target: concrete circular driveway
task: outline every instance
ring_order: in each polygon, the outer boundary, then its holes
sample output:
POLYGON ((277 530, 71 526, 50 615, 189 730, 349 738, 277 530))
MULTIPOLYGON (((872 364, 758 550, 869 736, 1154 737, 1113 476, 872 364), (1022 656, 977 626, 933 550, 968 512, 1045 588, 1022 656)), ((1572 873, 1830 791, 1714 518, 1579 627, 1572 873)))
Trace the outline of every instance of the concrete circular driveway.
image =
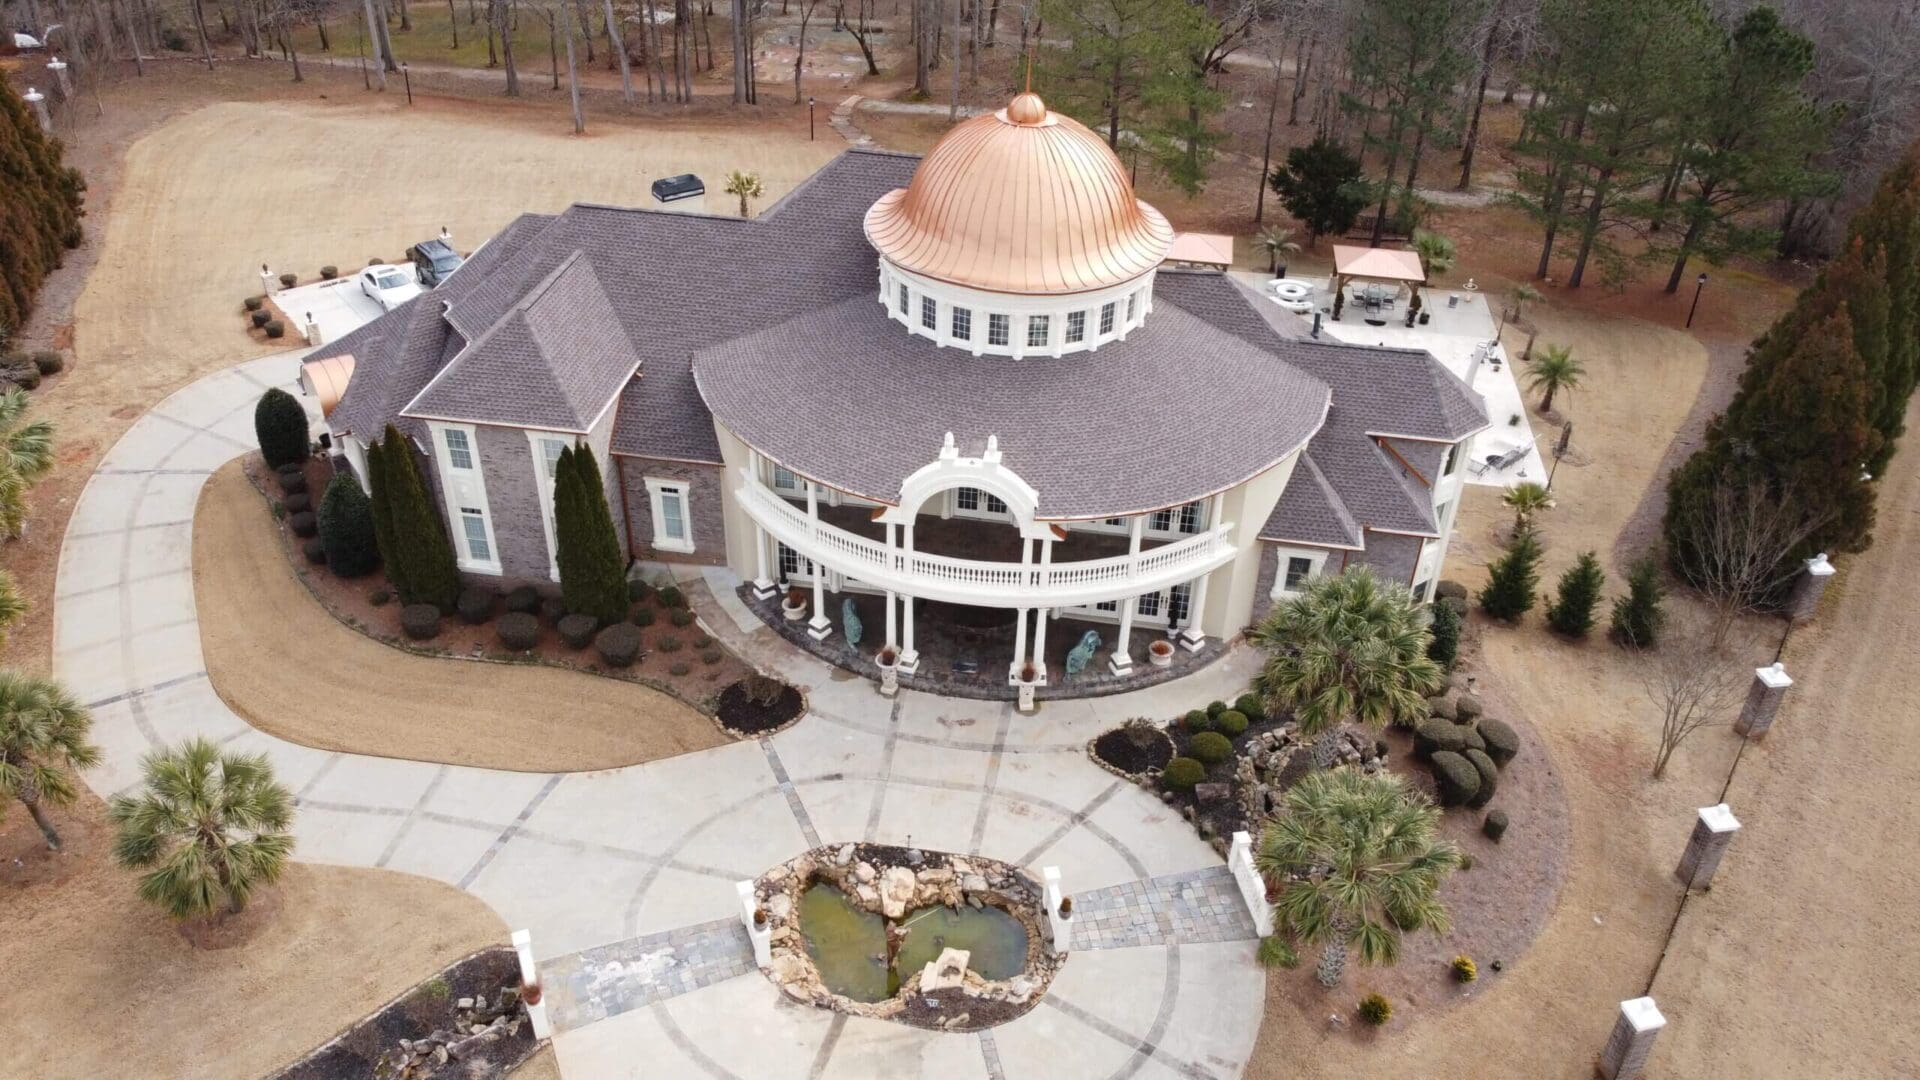
POLYGON ((1251 1052, 1263 1008, 1264 977, 1254 958, 1252 925, 1220 860, 1161 802, 1090 764, 1083 747, 1094 734, 1131 716, 1163 717, 1243 688, 1255 658, 1241 651, 1191 677, 1128 695, 1049 704, 1029 719, 998 703, 904 693, 896 701, 788 646, 736 603, 726 571, 694 573, 685 581, 705 628, 738 652, 808 690, 812 711, 800 724, 773 737, 622 769, 580 774, 512 773, 315 750, 258 732, 222 702, 207 679, 194 609, 190 529, 199 491, 214 469, 253 447, 252 406, 267 387, 295 389, 298 355, 282 353, 208 377, 168 397, 134 425, 96 469, 70 519, 55 588, 54 670, 92 710, 104 761, 85 778, 104 797, 136 784, 142 754, 196 733, 269 758, 296 797, 299 859, 393 869, 436 877, 480 896, 511 925, 530 929, 555 1013, 559 1064, 569 1076, 618 1076, 1235 1077, 1251 1052), (1074 951, 1038 1009, 987 1033, 943 1035, 794 1005, 756 971, 737 919, 733 884, 814 845, 860 839, 987 855, 1034 868, 1058 866, 1077 909, 1074 951))

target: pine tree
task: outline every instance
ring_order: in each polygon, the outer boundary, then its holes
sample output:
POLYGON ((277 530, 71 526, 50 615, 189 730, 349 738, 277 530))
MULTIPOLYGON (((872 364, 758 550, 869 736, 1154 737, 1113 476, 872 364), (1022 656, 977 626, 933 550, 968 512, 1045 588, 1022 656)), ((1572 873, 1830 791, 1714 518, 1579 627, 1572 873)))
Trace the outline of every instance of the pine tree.
POLYGON ((1283 165, 1275 168, 1269 181, 1284 207, 1307 229, 1310 249, 1322 235, 1341 235, 1351 228, 1366 204, 1362 164, 1337 143, 1325 138, 1318 138, 1308 145, 1290 149, 1283 165))
POLYGON ((1489 582, 1477 595, 1478 603, 1488 615, 1510 622, 1516 621, 1534 606, 1536 599, 1535 592, 1538 581, 1538 563, 1542 554, 1541 543, 1531 528, 1519 528, 1505 553, 1489 567, 1489 582))
POLYGON ((1427 655, 1445 669, 1451 670, 1456 662, 1462 623, 1461 615, 1451 599, 1444 599, 1431 605, 1431 619, 1430 628, 1432 639, 1428 646, 1427 655))
MULTIPOLYGON (((439 516, 432 507, 408 441, 389 424, 381 452, 389 545, 389 575, 404 604, 427 603, 452 612, 460 587, 455 555, 439 516)), ((376 538, 380 533, 376 518, 376 538)))
POLYGON ((1872 420, 1882 437, 1880 448, 1866 466, 1875 475, 1883 474, 1903 430, 1906 406, 1916 386, 1916 374, 1920 369, 1920 144, 1913 146, 1904 158, 1883 176, 1870 202, 1852 219, 1849 248, 1857 247, 1876 263, 1887 293, 1886 355, 1876 369, 1880 385, 1875 391, 1872 420))
POLYGON ((329 569, 340 577, 356 577, 371 572, 378 563, 380 556, 371 505, 366 494, 352 475, 340 473, 330 482, 321 501, 318 513, 318 534, 324 548, 329 569))
POLYGON ((22 327, 44 278, 61 264, 64 250, 76 247, 81 239, 82 194, 86 185, 78 170, 63 165, 61 143, 42 132, 34 115, 4 77, 0 79, 0 179, 4 196, 0 198, 0 332, 22 327))
POLYGON ((1628 574, 1629 594, 1616 599, 1612 609, 1611 632, 1615 639, 1625 645, 1641 648, 1651 648, 1656 644, 1665 619, 1662 603, 1664 588, 1661 582, 1658 562, 1650 555, 1637 560, 1628 574))
POLYGON ((1570 637, 1583 638, 1590 632, 1594 621, 1594 610, 1604 588, 1605 576, 1593 551, 1580 554, 1575 564, 1562 575, 1558 582, 1556 599, 1547 606, 1547 619, 1553 629, 1570 637))
POLYGON ((569 612, 593 616, 605 625, 624 618, 629 596, 625 576, 625 564, 595 457, 589 446, 564 449, 556 466, 555 503, 556 564, 559 570, 564 601, 569 612))

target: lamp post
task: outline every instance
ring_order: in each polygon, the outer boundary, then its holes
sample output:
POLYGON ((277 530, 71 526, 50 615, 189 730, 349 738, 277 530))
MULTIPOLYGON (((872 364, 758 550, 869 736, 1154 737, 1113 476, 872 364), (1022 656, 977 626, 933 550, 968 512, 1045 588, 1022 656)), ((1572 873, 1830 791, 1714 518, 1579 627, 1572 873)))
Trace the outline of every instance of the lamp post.
POLYGON ((808 97, 809 121, 809 141, 815 141, 815 99, 812 95, 808 97))
POLYGON ((1698 275, 1695 295, 1686 322, 1686 328, 1690 329, 1694 321, 1694 317, 1697 311, 1700 295, 1708 279, 1708 274, 1703 272, 1698 275))
POLYGON ((407 99, 410 106, 413 104, 413 96, 411 91, 410 74, 408 63, 403 62, 400 66, 403 74, 403 80, 405 84, 407 99))

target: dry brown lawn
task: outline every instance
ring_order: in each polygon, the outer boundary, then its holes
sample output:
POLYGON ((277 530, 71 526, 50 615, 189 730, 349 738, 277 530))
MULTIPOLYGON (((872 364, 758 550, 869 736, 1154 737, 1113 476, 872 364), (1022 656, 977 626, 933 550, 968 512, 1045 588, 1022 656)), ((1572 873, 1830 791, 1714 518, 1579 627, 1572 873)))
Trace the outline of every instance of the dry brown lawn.
POLYGON ((213 475, 202 495, 193 530, 195 594, 209 679, 224 701, 257 728, 298 743, 323 749, 510 770, 583 771, 611 768, 712 747, 728 741, 710 718, 665 693, 643 685, 535 665, 509 665, 413 655, 379 643, 335 620, 295 577, 271 525, 264 502, 235 460, 213 475))
POLYGON ((482 901, 443 883, 394 871, 293 864, 278 887, 243 914, 252 936, 220 951, 197 950, 180 935, 166 916, 137 898, 135 875, 112 864, 103 802, 88 793, 75 808, 54 812, 68 848, 50 857, 26 814, 13 812, 0 832, 0 961, 9 989, 0 1017, 1 1075, 51 1080, 115 1077, 256 1078, 297 1058, 451 961, 507 938, 507 927, 482 901))

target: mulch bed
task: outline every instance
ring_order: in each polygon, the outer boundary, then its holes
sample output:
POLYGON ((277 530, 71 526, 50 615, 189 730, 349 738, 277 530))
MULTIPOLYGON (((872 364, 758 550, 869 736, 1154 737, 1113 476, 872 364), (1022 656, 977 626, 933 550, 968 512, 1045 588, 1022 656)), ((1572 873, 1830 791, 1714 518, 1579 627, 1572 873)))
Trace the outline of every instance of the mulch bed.
POLYGON ((1120 772, 1136 776, 1164 767, 1173 756, 1173 744, 1163 731, 1148 725, 1129 725, 1107 731, 1094 740, 1093 752, 1097 759, 1120 772))
POLYGON ((799 690, 789 685, 782 685, 779 696, 771 706, 764 706, 753 700, 744 679, 726 686, 719 694, 715 711, 716 718, 722 727, 732 733, 749 736, 758 736, 778 730, 798 719, 805 710, 805 700, 799 690))
MULTIPOLYGON (((484 996, 492 1000, 503 987, 519 987, 519 965, 514 949, 497 945, 456 962, 362 1020, 302 1060, 274 1075, 273 1080, 364 1080, 375 1075, 381 1057, 398 1050, 400 1039, 418 1040, 453 1025, 459 999, 484 996)), ((487 1044, 457 1060, 409 1074, 416 1080, 439 1077, 504 1076, 526 1060, 538 1048, 530 1022, 522 1022, 517 1033, 487 1044)))
MULTIPOLYGON (((630 612, 649 607, 656 618, 650 626, 639 628, 642 653, 631 667, 617 668, 604 664, 592 646, 575 650, 559 639, 554 620, 541 615, 542 641, 529 651, 510 650, 500 641, 496 625, 505 608, 496 600, 493 616, 480 624, 468 624, 455 614, 442 619, 437 636, 420 642, 407 638, 401 627, 401 604, 381 571, 357 578, 339 578, 322 565, 309 564, 302 550, 305 540, 292 534, 285 515, 270 520, 293 572, 329 613, 344 624, 385 644, 417 654, 509 663, 538 663, 652 686, 710 714, 721 689, 753 670, 716 640, 700 641, 711 637, 696 622, 680 628, 670 624, 670 611, 654 597, 633 604, 630 612), (385 594, 385 602, 375 603, 375 597, 385 594)), ((274 506, 283 498, 273 475, 256 452, 245 458, 245 471, 251 483, 274 506)), ((306 464, 306 477, 315 510, 334 473, 328 463, 316 457, 306 464)))

